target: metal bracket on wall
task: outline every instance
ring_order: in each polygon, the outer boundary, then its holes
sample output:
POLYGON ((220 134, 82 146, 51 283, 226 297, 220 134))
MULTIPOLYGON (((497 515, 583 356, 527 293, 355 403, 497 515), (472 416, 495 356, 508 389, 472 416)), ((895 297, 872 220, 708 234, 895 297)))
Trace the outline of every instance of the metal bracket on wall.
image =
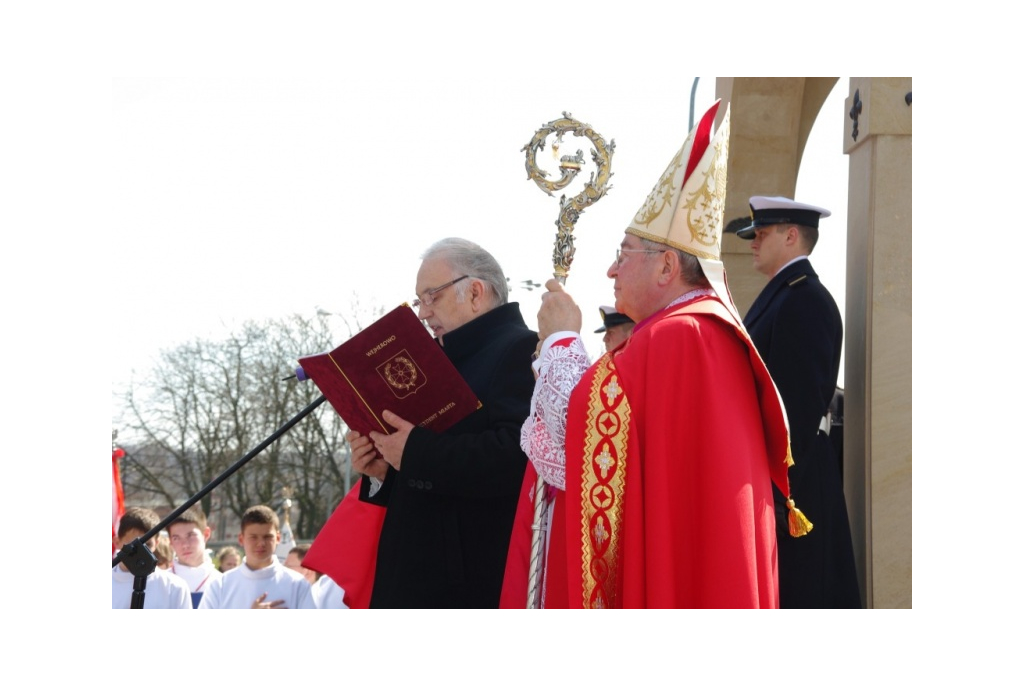
POLYGON ((863 105, 859 97, 859 89, 856 89, 854 96, 854 103, 850 110, 849 115, 853 122, 852 135, 852 139, 856 141, 859 133, 858 124, 859 115, 862 113, 863 105))

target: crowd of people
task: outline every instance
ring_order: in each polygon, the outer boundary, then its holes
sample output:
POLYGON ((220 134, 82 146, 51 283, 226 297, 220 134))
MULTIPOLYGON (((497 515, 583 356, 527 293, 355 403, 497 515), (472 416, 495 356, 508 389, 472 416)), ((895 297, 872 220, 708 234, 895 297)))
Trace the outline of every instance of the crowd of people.
MULTIPOLYGON (((371 575, 369 608, 522 608, 531 605, 553 608, 762 608, 861 606, 837 458, 828 438, 828 411, 837 382, 843 328, 838 309, 807 260, 828 210, 783 197, 750 197, 751 223, 736 234, 750 240, 754 266, 770 280, 744 318, 728 293, 721 257, 730 116, 712 133, 718 102, 690 133, 625 231, 608 271, 616 301, 599 309, 606 353, 592 361, 581 339, 583 314, 561 282, 548 281, 534 332, 512 301, 499 260, 475 243, 458 237, 441 240, 423 252, 413 307, 482 404, 477 411, 441 434, 385 411, 386 430, 347 434, 353 469, 360 473, 359 506, 384 508, 378 524, 357 526, 370 543, 348 561, 352 575, 371 575)), ((145 608, 347 608, 344 584, 304 566, 308 546, 294 547, 283 564, 274 554, 281 533, 277 515, 260 504, 245 512, 238 538, 245 556, 218 554, 219 571, 204 552, 210 531, 200 510, 183 516, 168 527, 174 560, 148 577, 145 608)), ((159 523, 149 510, 132 509, 121 519, 120 540, 124 545, 159 523)), ((128 608, 131 573, 114 568, 114 607, 128 608)))
MULTIPOLYGON (((155 535, 145 542, 157 557, 157 568, 147 575, 142 599, 143 609, 289 609, 346 609, 344 590, 329 578, 300 566, 309 545, 297 545, 290 550, 283 562, 277 557, 277 546, 281 539, 279 516, 269 507, 257 504, 243 513, 238 537, 244 556, 233 546, 223 547, 214 558, 206 546, 211 534, 201 507, 198 503, 184 512, 168 525, 168 536, 155 535), (170 563, 164 564, 157 551, 163 539, 168 539, 172 552, 170 563)), ((142 537, 160 523, 158 515, 151 508, 131 507, 121 517, 117 534, 120 548, 142 537)), ((113 583, 112 608, 131 608, 136 578, 123 561, 112 570, 113 583)))

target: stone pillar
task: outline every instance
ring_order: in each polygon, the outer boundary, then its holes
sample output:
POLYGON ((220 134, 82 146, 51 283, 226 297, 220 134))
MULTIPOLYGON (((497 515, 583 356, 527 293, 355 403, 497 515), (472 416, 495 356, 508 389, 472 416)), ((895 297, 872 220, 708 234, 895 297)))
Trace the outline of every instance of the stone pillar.
POLYGON ((912 235, 912 78, 850 78, 843 151, 849 156, 846 316, 844 480, 862 592, 867 607, 887 608, 912 607, 912 347, 912 235))

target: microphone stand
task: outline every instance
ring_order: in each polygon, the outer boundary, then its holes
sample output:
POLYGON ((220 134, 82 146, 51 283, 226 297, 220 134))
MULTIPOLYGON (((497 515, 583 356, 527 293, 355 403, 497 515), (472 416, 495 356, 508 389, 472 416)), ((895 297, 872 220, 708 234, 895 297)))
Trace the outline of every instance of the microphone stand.
POLYGON ((149 574, 153 572, 157 564, 156 557, 145 543, 162 530, 253 458, 281 437, 326 400, 325 396, 321 395, 278 429, 255 448, 245 455, 161 521, 158 525, 143 535, 123 547, 113 559, 112 568, 123 562, 128 570, 135 576, 130 609, 144 609, 146 581, 149 574))

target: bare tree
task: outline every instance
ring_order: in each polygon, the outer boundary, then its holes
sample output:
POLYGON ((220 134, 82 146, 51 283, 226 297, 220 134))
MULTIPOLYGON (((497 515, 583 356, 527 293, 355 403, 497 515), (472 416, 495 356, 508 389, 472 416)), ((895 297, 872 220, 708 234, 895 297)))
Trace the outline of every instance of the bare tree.
MULTIPOLYGON (((163 352, 158 362, 142 382, 133 385, 124 396, 128 424, 122 433, 136 436, 122 443, 126 451, 123 476, 127 497, 153 504, 180 505, 320 396, 315 384, 282 379, 293 371, 300 357, 334 348, 340 339, 329 324, 339 322, 323 311, 311 319, 296 315, 287 319, 248 323, 222 340, 197 340, 163 352)), ((291 521, 298 538, 314 538, 335 505, 352 484, 343 422, 327 404, 289 431, 221 485, 202 504, 208 516, 214 513, 214 501, 237 516, 254 503, 279 504, 282 486, 290 486, 300 514, 291 521)), ((342 316, 349 337, 355 332, 342 316)))

